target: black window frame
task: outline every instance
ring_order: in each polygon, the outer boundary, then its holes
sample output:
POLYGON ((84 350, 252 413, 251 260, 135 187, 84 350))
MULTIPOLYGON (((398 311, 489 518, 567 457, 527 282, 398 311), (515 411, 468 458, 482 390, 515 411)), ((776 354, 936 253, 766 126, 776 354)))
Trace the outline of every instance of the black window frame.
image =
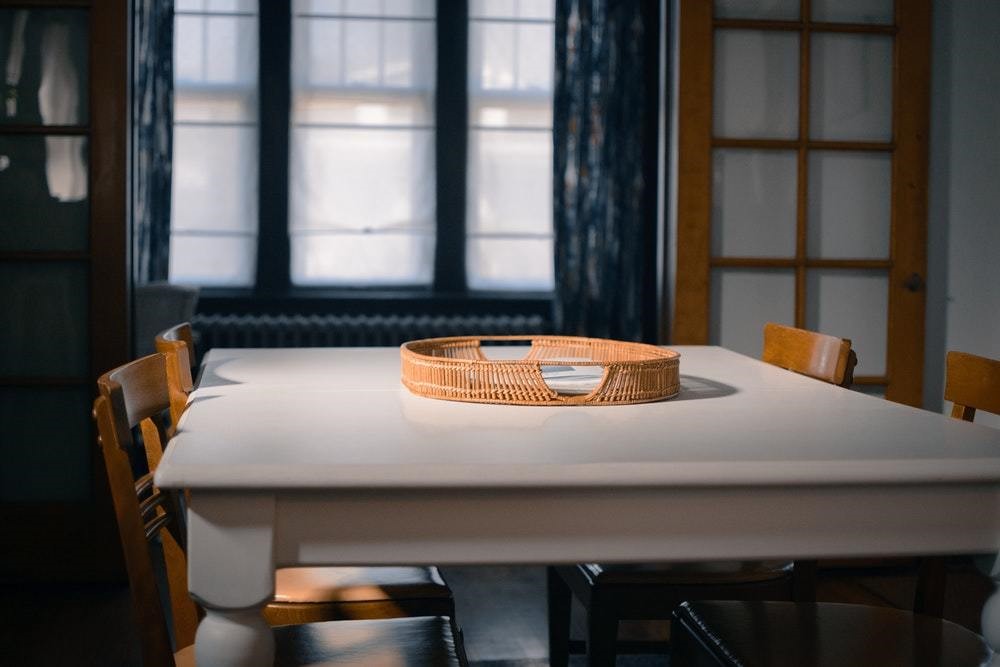
POLYGON ((468 127, 468 49, 469 15, 468 0, 437 0, 436 32, 435 152, 436 235, 432 284, 428 285, 366 286, 300 286, 291 284, 290 241, 288 230, 289 188, 289 148, 291 92, 292 0, 261 0, 258 11, 259 63, 258 67, 259 133, 258 220, 255 285, 247 287, 202 287, 198 312, 267 313, 291 312, 306 313, 337 311, 364 313, 506 313, 551 315, 553 291, 469 290, 466 278, 466 219, 468 127))

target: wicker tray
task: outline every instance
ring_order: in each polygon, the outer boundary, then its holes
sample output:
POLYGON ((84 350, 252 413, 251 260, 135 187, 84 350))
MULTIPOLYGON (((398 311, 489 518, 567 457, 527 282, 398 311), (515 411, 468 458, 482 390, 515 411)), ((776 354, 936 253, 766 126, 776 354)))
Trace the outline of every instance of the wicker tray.
POLYGON ((650 402, 673 397, 679 392, 679 353, 645 344, 593 338, 539 335, 535 336, 470 336, 424 339, 404 343, 401 347, 402 382, 414 394, 432 398, 470 402, 522 405, 614 405, 650 402), (561 393, 546 384, 542 368, 551 366, 599 367, 604 370, 595 387, 587 393, 576 394, 561 393), (523 359, 493 360, 487 358, 481 348, 481 342, 521 343, 530 342, 531 348, 523 359))

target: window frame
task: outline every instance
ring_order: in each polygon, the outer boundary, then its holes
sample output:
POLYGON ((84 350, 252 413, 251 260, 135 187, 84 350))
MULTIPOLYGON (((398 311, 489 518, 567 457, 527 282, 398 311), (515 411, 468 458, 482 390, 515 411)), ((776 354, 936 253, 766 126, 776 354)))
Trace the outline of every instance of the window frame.
POLYGON ((258 4, 258 217, 255 284, 247 287, 202 286, 199 312, 326 312, 332 309, 366 313, 428 313, 463 312, 539 314, 549 318, 554 291, 490 290, 468 289, 466 272, 466 217, 468 138, 468 65, 469 9, 467 0, 437 0, 436 32, 435 151, 436 236, 432 284, 428 285, 363 286, 300 286, 291 283, 289 220, 289 172, 292 77, 292 0, 269 0, 258 4))

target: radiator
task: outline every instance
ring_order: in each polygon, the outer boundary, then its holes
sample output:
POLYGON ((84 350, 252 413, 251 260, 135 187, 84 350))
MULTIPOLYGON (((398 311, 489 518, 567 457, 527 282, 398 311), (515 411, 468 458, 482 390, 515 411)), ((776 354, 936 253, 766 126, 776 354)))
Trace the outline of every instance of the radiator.
POLYGON ((545 333, 549 323, 539 315, 418 315, 412 316, 380 315, 220 315, 195 315, 192 326, 198 339, 198 348, 204 351, 216 347, 327 347, 350 346, 396 346, 408 340, 431 337, 463 335, 488 335, 545 333))

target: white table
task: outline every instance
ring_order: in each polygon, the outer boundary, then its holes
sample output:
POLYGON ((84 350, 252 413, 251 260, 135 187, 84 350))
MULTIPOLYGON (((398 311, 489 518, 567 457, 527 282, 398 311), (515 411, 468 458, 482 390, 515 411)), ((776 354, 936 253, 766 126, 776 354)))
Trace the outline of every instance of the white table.
MULTIPOLYGON (((830 386, 719 348, 680 346, 682 391, 677 399, 651 404, 609 407, 520 407, 454 403, 414 397, 399 382, 398 349, 212 350, 205 361, 201 382, 155 476, 159 487, 190 489, 189 534, 190 591, 207 609, 195 642, 200 665, 270 665, 273 639, 258 610, 273 596, 275 567, 299 565, 513 563, 792 558, 996 552, 1000 546, 1000 432, 830 386)), ((983 615, 988 641, 1000 647, 1000 597, 993 595, 983 615)))

